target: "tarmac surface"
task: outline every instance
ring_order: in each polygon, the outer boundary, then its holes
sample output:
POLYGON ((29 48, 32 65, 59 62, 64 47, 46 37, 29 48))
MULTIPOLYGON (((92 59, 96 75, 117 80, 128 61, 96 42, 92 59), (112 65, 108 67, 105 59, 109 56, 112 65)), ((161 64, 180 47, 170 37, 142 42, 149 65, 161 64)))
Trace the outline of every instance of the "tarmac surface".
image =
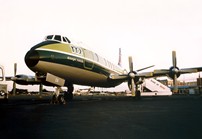
POLYGON ((140 100, 136 100, 130 97, 104 96, 79 96, 75 97, 74 101, 68 103, 64 105, 56 104, 50 104, 50 96, 43 96, 42 98, 38 98, 38 96, 12 96, 7 104, 0 104, 0 138, 2 139, 6 138, 31 139, 39 138, 44 139, 48 138, 52 139, 87 139, 135 139, 202 139, 202 97, 198 96, 181 96, 159 97, 144 97, 140 100))

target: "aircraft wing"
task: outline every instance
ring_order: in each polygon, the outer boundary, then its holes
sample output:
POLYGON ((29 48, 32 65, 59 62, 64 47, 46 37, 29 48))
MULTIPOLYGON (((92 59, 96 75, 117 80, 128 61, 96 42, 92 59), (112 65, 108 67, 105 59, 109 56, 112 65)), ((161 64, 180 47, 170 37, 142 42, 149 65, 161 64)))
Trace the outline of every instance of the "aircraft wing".
MULTIPOLYGON (((158 70, 154 70, 153 75, 153 77, 166 76, 170 75, 168 74, 174 74, 172 73, 177 71, 174 71, 171 69, 156 69, 158 70)), ((182 74, 193 73, 202 71, 202 67, 195 67, 193 68, 183 68, 178 70, 177 73, 180 74, 182 74)))
POLYGON ((109 77, 109 79, 114 80, 123 80, 124 81, 128 79, 128 75, 126 74, 111 74, 109 77))
POLYGON ((186 68, 180 69, 180 70, 182 74, 185 73, 183 74, 188 73, 198 72, 202 71, 202 67, 196 67, 194 68, 186 68))
POLYGON ((153 73, 154 77, 167 76, 170 72, 170 70, 168 69, 157 69, 156 71, 155 69, 153 73))
POLYGON ((153 72, 143 72, 141 73, 136 74, 140 77, 147 78, 149 78, 154 77, 153 72))
POLYGON ((10 79, 18 84, 23 85, 31 85, 40 84, 41 82, 41 80, 37 80, 36 81, 35 76, 31 76, 20 74, 22 75, 17 75, 14 77, 10 79))
MULTIPOLYGON (((6 77, 6 81, 13 81, 18 84, 23 85, 34 85, 41 84, 42 83, 42 79, 43 79, 42 77, 40 80, 36 80, 35 77, 36 76, 30 76, 22 74, 18 74, 20 75, 16 75, 15 77, 6 77)), ((44 80, 45 78, 44 76, 44 80)))
MULTIPOLYGON (((121 80, 126 81, 130 78, 128 74, 112 74, 108 77, 113 80, 121 80)), ((136 72, 135 77, 144 78, 149 78, 153 77, 153 72, 144 72, 140 73, 137 73, 136 72)))
MULTIPOLYGON (((171 69, 157 69, 152 72, 141 72, 141 73, 139 72, 135 74, 135 77, 146 78, 158 77, 163 76, 167 76, 171 73, 172 73, 171 69)), ((198 72, 202 71, 202 67, 195 67, 193 68, 185 68, 181 69, 178 71, 180 74, 184 74, 198 72)), ((129 79, 129 75, 127 74, 122 74, 118 75, 119 74, 115 75, 110 75, 110 77, 109 78, 113 80, 120 80, 127 81, 129 79)))
POLYGON ((47 75, 48 76, 37 76, 37 78, 34 76, 30 76, 22 74, 18 75, 14 76, 16 77, 7 77, 7 81, 13 81, 13 82, 18 84, 21 85, 38 85, 42 84, 46 86, 55 86, 55 85, 54 83, 49 81, 50 80, 51 80, 51 77, 47 75), (47 78, 48 77, 50 78, 48 81, 47 78))
POLYGON ((176 51, 172 51, 172 66, 168 69, 162 69, 154 70, 154 75, 155 77, 160 76, 168 76, 176 79, 176 78, 180 76, 180 74, 184 74, 189 73, 199 72, 202 71, 202 67, 187 68, 183 68, 181 69, 177 67, 177 62, 176 51))

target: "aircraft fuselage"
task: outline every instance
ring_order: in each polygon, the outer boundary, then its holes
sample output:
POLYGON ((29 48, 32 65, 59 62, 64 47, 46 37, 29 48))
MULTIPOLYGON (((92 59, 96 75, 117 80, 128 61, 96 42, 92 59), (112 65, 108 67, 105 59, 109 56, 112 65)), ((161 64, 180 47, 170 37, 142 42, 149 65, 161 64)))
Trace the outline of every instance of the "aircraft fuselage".
POLYGON ((26 64, 32 71, 36 73, 45 74, 49 73, 59 77, 65 79, 65 84, 74 84, 91 86, 100 87, 113 87, 121 84, 124 80, 115 80, 109 79, 110 75, 115 75, 124 74, 124 70, 117 65, 115 65, 98 55, 98 54, 84 48, 76 46, 70 43, 64 43, 60 41, 50 40, 46 40, 31 48, 29 52, 26 53, 25 60, 26 64))

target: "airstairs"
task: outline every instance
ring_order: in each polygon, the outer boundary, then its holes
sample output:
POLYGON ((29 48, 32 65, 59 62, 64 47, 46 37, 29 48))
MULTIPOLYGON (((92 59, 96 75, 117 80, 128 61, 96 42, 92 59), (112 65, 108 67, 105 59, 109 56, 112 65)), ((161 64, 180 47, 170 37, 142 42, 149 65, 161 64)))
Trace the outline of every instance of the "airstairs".
POLYGON ((172 93, 170 89, 170 88, 158 81, 152 78, 148 79, 145 79, 143 84, 142 85, 142 91, 141 96, 168 96, 172 95, 172 93))

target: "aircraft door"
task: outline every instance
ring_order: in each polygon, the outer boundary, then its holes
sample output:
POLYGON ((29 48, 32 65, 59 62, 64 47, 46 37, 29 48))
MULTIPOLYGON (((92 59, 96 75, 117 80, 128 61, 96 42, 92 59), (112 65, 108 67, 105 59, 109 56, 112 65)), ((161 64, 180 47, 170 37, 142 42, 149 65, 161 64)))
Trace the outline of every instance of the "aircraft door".
POLYGON ((93 68, 94 64, 92 61, 93 61, 93 53, 92 52, 88 50, 84 50, 84 55, 86 59, 84 61, 84 68, 92 70, 91 69, 93 68))

